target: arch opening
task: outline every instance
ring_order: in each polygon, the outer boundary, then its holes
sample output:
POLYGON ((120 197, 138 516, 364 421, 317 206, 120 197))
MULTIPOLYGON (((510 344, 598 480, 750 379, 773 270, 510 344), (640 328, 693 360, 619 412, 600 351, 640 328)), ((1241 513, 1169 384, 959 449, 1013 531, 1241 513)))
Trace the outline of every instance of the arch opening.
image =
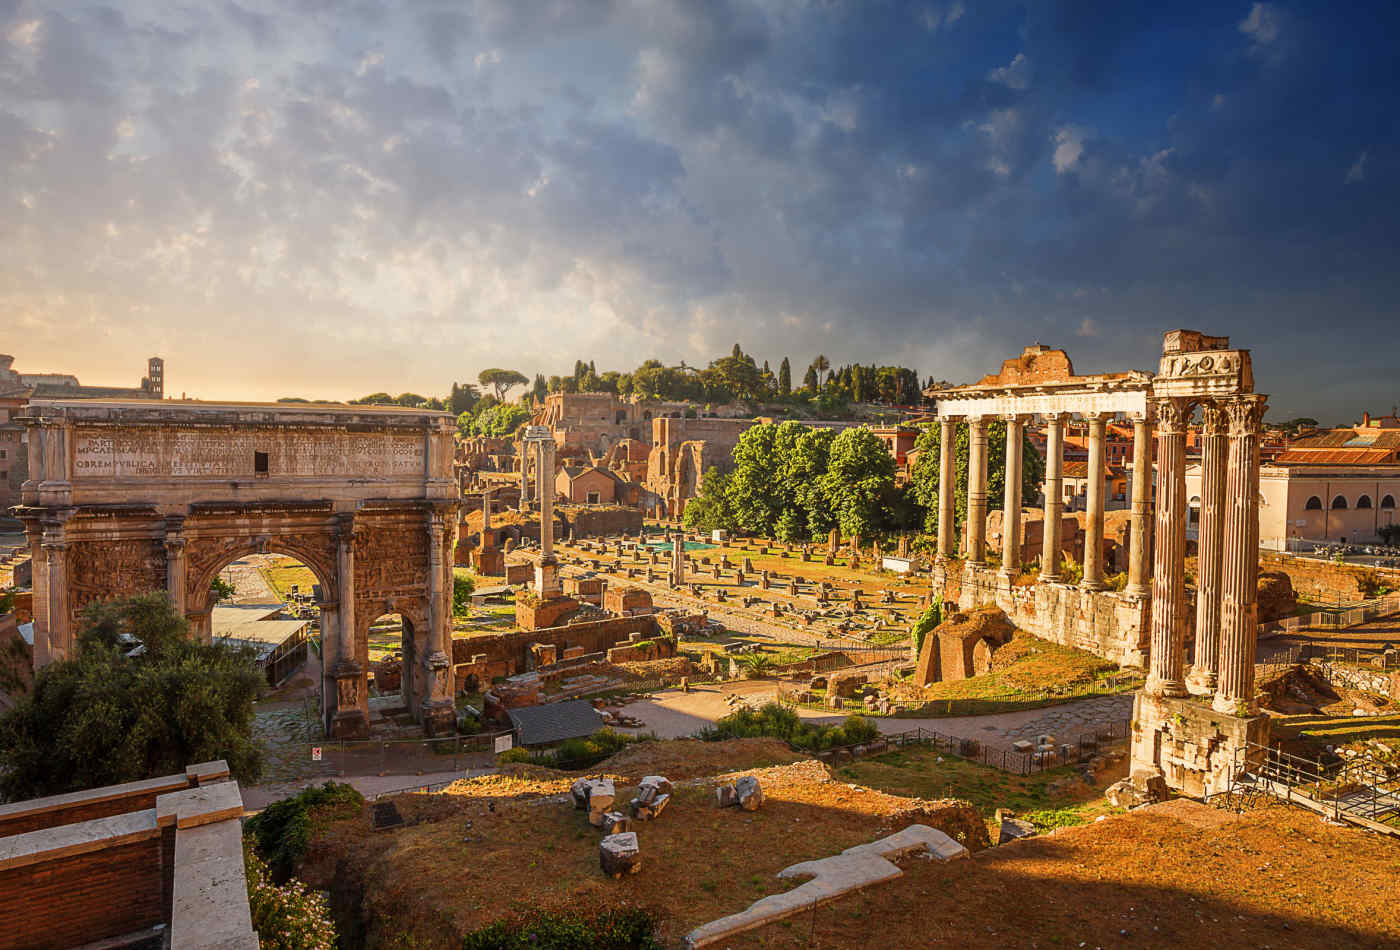
POLYGON ((1305 510, 1323 510, 1323 505, 1322 500, 1319 496, 1313 495, 1308 500, 1305 505, 1305 510))
POLYGON ((1368 494, 1362 494, 1358 499, 1356 505, 1356 509, 1370 509, 1373 507, 1372 500, 1368 494))
POLYGON ((1341 495, 1337 495, 1333 500, 1331 506, 1331 510, 1347 510, 1349 505, 1345 497, 1341 495))
POLYGON ((193 610, 187 611, 194 634, 220 641, 251 647, 270 687, 290 687, 296 695, 321 693, 319 669, 315 669, 323 627, 323 606, 329 585, 307 561, 287 554, 257 552, 229 558, 221 567, 208 571, 206 580, 194 579, 203 598, 188 597, 193 610))

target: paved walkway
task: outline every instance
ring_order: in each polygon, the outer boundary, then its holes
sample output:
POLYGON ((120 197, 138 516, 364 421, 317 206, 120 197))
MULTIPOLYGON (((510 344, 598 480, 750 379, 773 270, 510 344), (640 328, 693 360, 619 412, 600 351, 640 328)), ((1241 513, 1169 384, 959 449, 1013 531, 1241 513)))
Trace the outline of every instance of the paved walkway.
MULTIPOLYGON (((1065 739, 1109 724, 1129 721, 1133 702, 1132 693, 1115 696, 1099 696, 1067 702, 1061 705, 978 716, 919 718, 872 717, 883 734, 894 734, 922 728, 955 737, 1007 743, 1047 734, 1065 739)), ((692 687, 689 693, 671 689, 625 706, 623 712, 644 722, 641 732, 653 731, 661 738, 679 738, 688 736, 733 711, 739 700, 755 706, 777 698, 777 683, 761 680, 692 687)), ((823 723, 840 723, 846 714, 828 714, 800 707, 796 711, 801 718, 823 723)))
POLYGON ((428 773, 419 775, 355 776, 321 776, 297 781, 244 787, 242 791, 245 810, 249 813, 259 811, 271 803, 293 795, 305 788, 323 783, 328 780, 351 785, 367 798, 385 793, 411 791, 425 786, 436 785, 495 772, 495 768, 478 768, 464 770, 428 773))

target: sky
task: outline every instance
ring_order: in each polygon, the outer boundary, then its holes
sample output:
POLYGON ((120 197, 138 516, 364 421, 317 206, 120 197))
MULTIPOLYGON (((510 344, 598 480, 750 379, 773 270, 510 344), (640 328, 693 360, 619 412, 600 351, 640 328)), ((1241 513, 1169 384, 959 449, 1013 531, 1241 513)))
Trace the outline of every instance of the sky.
POLYGON ((625 371, 648 358, 702 365, 738 343, 762 361, 791 357, 797 376, 813 357, 914 366, 925 377, 971 382, 1034 341, 1066 348, 1080 373, 1156 368, 1162 331, 1186 326, 1253 349, 1257 388, 1272 394, 1270 418, 1308 415, 1339 423, 1399 403, 1400 175, 1397 4, 1179 3, 820 0, 401 0, 211 0, 205 3, 0 1, 0 345, 21 372, 72 372, 89 384, 136 385, 150 354, 166 358, 167 392, 210 398, 348 398, 374 391, 440 393, 489 366, 568 374, 577 358, 625 371))

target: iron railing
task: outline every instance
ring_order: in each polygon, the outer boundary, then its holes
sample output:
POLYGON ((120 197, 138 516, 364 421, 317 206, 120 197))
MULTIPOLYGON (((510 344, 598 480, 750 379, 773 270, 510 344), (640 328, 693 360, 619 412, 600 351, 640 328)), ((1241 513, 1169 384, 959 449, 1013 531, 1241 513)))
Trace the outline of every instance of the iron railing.
POLYGON ((469 768, 489 766, 494 762, 496 738, 512 734, 505 731, 467 736, 458 735, 429 739, 406 739, 326 740, 305 744, 303 749, 311 776, 337 777, 349 775, 419 775, 462 770, 469 768))
POLYGON ((1229 784, 1225 790, 1209 800, 1223 797, 1225 806, 1240 811, 1255 799, 1268 798, 1307 808, 1338 821, 1349 820, 1367 823, 1369 827, 1390 826, 1400 835, 1400 770, 1367 754, 1346 758, 1312 759, 1255 743, 1248 743, 1235 749, 1229 784))

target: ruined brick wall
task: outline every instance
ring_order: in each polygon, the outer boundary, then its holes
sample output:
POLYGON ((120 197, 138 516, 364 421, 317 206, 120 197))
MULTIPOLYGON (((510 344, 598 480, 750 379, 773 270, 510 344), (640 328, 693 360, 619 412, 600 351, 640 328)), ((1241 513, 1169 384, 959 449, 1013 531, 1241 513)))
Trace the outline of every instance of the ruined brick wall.
POLYGON ((640 616, 613 618, 532 630, 466 638, 454 638, 452 645, 453 664, 471 664, 476 656, 485 655, 487 663, 504 663, 509 671, 503 675, 512 675, 529 669, 529 647, 536 642, 556 645, 560 656, 567 647, 581 646, 584 653, 602 653, 637 632, 645 638, 658 636, 659 630, 655 617, 648 615, 640 616))
POLYGON ((60 950, 151 927, 163 921, 162 849, 159 835, 153 834, 150 838, 73 856, 0 871, 0 919, 6 923, 0 930, 0 950, 60 950))
POLYGON ((643 512, 638 508, 621 506, 602 508, 591 508, 562 506, 556 510, 560 521, 564 522, 566 534, 573 539, 616 536, 622 534, 636 535, 641 532, 643 524, 643 512))
POLYGON ((1347 603, 1368 599, 1362 592, 1362 583, 1373 578, 1395 590, 1400 589, 1400 570, 1371 568, 1322 560, 1267 553, 1262 553, 1260 560, 1262 570, 1282 572, 1288 576, 1296 594, 1309 600, 1327 603, 1347 603))

